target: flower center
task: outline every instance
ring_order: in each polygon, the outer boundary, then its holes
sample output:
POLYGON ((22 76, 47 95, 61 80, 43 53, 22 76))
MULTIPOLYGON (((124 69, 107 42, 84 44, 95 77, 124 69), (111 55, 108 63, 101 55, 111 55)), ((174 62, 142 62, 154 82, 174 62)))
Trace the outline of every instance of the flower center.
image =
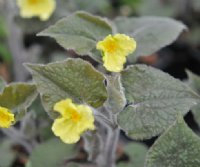
POLYGON ((32 5, 34 5, 38 3, 38 0, 29 0, 29 4, 32 5))
POLYGON ((2 113, 0 115, 1 120, 5 122, 9 121, 9 116, 2 113))
POLYGON ((79 113, 77 112, 73 112, 71 116, 71 118, 74 122, 78 122, 79 121, 81 117, 79 113))
POLYGON ((116 42, 114 41, 109 41, 106 46, 107 52, 111 53, 115 51, 116 50, 118 46, 116 42))
POLYGON ((0 111, 0 127, 8 127, 6 126, 12 122, 12 120, 11 116, 4 113, 1 113, 0 111))

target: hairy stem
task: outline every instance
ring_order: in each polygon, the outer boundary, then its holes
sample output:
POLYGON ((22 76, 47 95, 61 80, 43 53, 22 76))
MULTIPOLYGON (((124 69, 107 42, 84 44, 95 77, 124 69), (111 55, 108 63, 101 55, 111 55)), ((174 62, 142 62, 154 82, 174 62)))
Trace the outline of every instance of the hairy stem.
POLYGON ((97 166, 100 167, 115 167, 116 165, 116 151, 119 138, 119 130, 115 122, 115 116, 111 114, 110 117, 112 124, 112 126, 106 126, 107 131, 107 135, 105 136, 104 137, 105 143, 104 148, 99 156, 98 160, 97 161, 97 166))
POLYGON ((119 138, 119 130, 118 128, 112 129, 114 128, 110 128, 109 131, 107 138, 107 140, 105 150, 105 154, 104 159, 105 157, 105 163, 103 167, 115 167, 116 165, 116 151, 119 138))

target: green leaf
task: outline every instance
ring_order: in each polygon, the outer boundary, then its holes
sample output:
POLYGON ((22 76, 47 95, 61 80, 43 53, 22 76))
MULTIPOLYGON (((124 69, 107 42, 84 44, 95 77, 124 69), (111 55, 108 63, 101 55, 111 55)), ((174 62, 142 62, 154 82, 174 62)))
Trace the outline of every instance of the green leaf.
POLYGON ((124 147, 124 151, 127 155, 128 153, 129 158, 129 162, 120 162, 118 165, 117 163, 117 167, 143 167, 144 165, 146 154, 148 149, 147 148, 144 144, 136 143, 131 143, 129 144, 128 144, 124 147))
POLYGON ((155 143, 149 151, 147 155, 145 167, 195 167, 199 167, 200 165, 200 138, 195 134, 193 132, 185 123, 184 120, 179 118, 175 123, 175 124, 170 127, 155 143))
POLYGON ((116 19, 115 22, 116 25, 119 33, 123 33, 132 36, 130 37, 134 37, 137 43, 137 48, 135 52, 131 55, 127 56, 130 63, 133 63, 138 56, 146 56, 151 54, 157 51, 163 47, 170 44, 170 43, 174 42, 183 30, 186 30, 186 26, 180 22, 169 18, 161 17, 149 17, 145 16, 147 17, 131 18, 125 18, 121 17, 116 19))
POLYGON ((186 71, 189 79, 189 83, 188 83, 191 88, 193 88, 193 90, 195 90, 199 95, 200 93, 200 76, 197 75, 188 70, 186 71))
POLYGON ((104 76, 93 68, 91 64, 81 59, 69 59, 66 61, 53 63, 46 65, 39 65, 27 64, 27 66, 30 70, 32 72, 34 81, 35 81, 42 98, 45 109, 49 112, 49 114, 53 116, 56 112, 53 112, 53 107, 55 103, 66 98, 70 98, 74 101, 78 103, 86 103, 94 107, 98 107, 102 106, 107 97, 106 89, 104 83, 104 76))
POLYGON ((3 167, 11 167, 11 166, 14 161, 16 156, 14 152, 13 150, 12 152, 12 142, 10 140, 6 139, 5 141, 4 139, 2 143, 0 143, 0 166, 3 167))
POLYGON ((128 101, 128 105, 123 111, 119 113, 118 118, 118 122, 122 129, 131 137, 138 139, 150 138, 159 134, 167 128, 176 120, 177 114, 181 113, 183 115, 187 113, 192 106, 199 102, 200 97, 191 90, 188 86, 184 84, 180 81, 161 71, 154 68, 143 65, 135 65, 129 67, 121 73, 121 79, 123 88, 124 86, 125 95, 128 101))
POLYGON ((35 148, 32 153, 27 164, 27 167, 63 167, 65 166, 64 163, 68 158, 72 158, 72 155, 73 157, 75 153, 74 149, 74 145, 68 145, 64 143, 63 143, 58 139, 53 138, 53 139, 47 141, 41 144, 35 148))
POLYGON ((140 14, 138 15, 149 16, 161 16, 174 17, 177 13, 177 8, 178 3, 175 1, 169 1, 166 3, 162 1, 158 0, 152 0, 144 1, 142 0, 138 6, 136 10, 138 11, 136 12, 140 14))
POLYGON ((195 120, 198 124, 200 127, 200 104, 199 104, 195 106, 190 110, 192 110, 192 114, 193 114, 195 120))
POLYGON ((32 84, 20 83, 13 83, 15 84, 11 84, 5 87, 3 91, 0 95, 0 106, 5 107, 11 110, 15 115, 15 117, 16 121, 22 118, 26 112, 27 108, 31 105, 33 101, 36 97, 37 95, 36 86, 32 84))
MULTIPOLYGON (((188 70, 185 72, 187 72, 189 79, 189 83, 188 81, 189 86, 199 94, 200 94, 200 76, 197 75, 188 70)), ((200 104, 197 105, 192 108, 192 112, 194 116, 194 118, 199 125, 200 125, 200 104)))
POLYGON ((110 111, 114 113, 117 113, 123 110, 124 106, 125 108, 126 101, 123 90, 122 89, 120 78, 120 77, 116 75, 117 76, 107 76, 107 86, 108 98, 105 104, 105 107, 110 111))
POLYGON ((72 15, 59 21, 54 25, 39 33, 40 36, 48 36, 53 38, 62 46, 66 49, 70 49, 74 50, 77 54, 82 55, 88 55, 97 60, 101 62, 101 58, 100 54, 97 56, 94 55, 93 52, 95 50, 97 41, 102 40, 102 39, 109 34, 112 34, 112 29, 108 21, 99 17, 88 14, 90 13, 82 12, 77 12, 72 15))

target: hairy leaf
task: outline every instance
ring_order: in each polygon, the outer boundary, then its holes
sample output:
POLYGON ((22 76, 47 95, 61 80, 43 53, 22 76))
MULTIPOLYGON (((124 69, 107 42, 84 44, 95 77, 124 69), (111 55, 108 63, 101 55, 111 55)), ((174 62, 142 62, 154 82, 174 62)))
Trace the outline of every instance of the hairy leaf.
POLYGON ((104 83, 104 76, 93 68, 89 63, 80 59, 69 59, 66 61, 53 63, 46 65, 39 65, 27 64, 27 66, 31 71, 33 75, 33 78, 42 97, 43 103, 45 108, 49 113, 52 117, 55 112, 52 112, 54 104, 59 101, 68 98, 72 98, 74 102, 81 103, 86 103, 94 107, 98 107, 102 106, 107 97, 106 89, 104 83))
POLYGON ((169 18, 161 17, 149 17, 145 16, 147 17, 131 18, 123 18, 123 17, 115 19, 115 23, 117 27, 119 33, 122 33, 127 34, 135 38, 135 39, 137 43, 137 47, 136 52, 129 56, 128 58, 131 63, 135 61, 135 57, 142 56, 146 56, 151 54, 157 51, 163 47, 175 41, 182 31, 186 29, 186 26, 180 22, 169 18))
POLYGON ((175 124, 170 127, 155 143, 149 151, 147 155, 147 158, 145 167, 195 167, 199 167, 200 165, 200 138, 195 134, 193 132, 185 123, 184 120, 179 118, 175 123, 175 124))
MULTIPOLYGON (((194 90, 199 94, 200 94, 200 76, 197 75, 189 71, 187 71, 187 72, 189 79, 189 87, 190 85, 193 89, 194 90)), ((194 118, 199 125, 200 125, 200 104, 196 105, 198 106, 195 106, 192 108, 192 112, 194 116, 194 118)))
POLYGON ((101 40, 106 36, 109 34, 112 34, 112 29, 108 21, 99 17, 88 14, 90 13, 82 12, 76 12, 70 16, 59 21, 54 25, 39 33, 40 36, 48 36, 53 38, 62 46, 66 49, 70 49, 74 50, 77 54, 82 55, 89 55, 96 60, 100 61, 101 57, 100 55, 96 56, 92 53, 96 47, 96 43, 100 40, 101 40))
POLYGON ((16 120, 18 120, 22 118, 26 112, 27 108, 31 105, 33 101, 36 97, 38 93, 37 94, 36 86, 32 84, 20 83, 13 83, 15 84, 11 84, 5 87, 3 91, 0 95, 0 106, 5 107, 11 110, 15 114, 16 120))
POLYGON ((189 83, 188 83, 191 88, 193 88, 193 90, 195 90, 199 95, 200 93, 200 76, 197 75, 188 70, 186 71, 189 79, 189 83))
POLYGON ((128 105, 123 111, 119 113, 118 118, 118 122, 122 129, 131 137, 138 139, 150 138, 159 134, 167 128, 176 120, 177 114, 181 113, 183 115, 187 113, 192 106, 199 102, 199 96, 192 91, 188 86, 184 84, 180 81, 161 71, 145 65, 135 65, 125 70, 121 74, 122 85, 125 91, 125 95, 128 101, 128 105))

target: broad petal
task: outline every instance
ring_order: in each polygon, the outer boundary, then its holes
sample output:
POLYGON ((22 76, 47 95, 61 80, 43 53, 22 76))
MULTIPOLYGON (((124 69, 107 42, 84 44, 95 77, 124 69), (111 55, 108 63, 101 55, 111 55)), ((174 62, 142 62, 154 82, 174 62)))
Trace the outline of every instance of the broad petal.
POLYGON ((54 110, 60 113, 63 117, 68 118, 71 116, 71 112, 72 114, 75 110, 76 112, 76 107, 74 103, 73 104, 71 99, 64 99, 66 100, 62 100, 58 102, 54 105, 54 110))
POLYGON ((123 55, 105 54, 103 58, 104 64, 103 64, 105 68, 109 71, 116 72, 120 72, 123 68, 123 66, 126 61, 126 57, 123 55))
POLYGON ((65 119, 66 118, 58 118, 60 119, 56 119, 53 124, 52 129, 52 130, 56 136, 60 137, 60 139, 64 142, 68 144, 76 143, 80 138, 80 132, 76 125, 73 121, 65 119))
POLYGON ((119 42, 117 42, 120 48, 119 49, 119 54, 126 55, 126 56, 133 52, 134 50, 135 52, 136 46, 136 41, 132 38, 130 38, 130 37, 123 34, 117 34, 113 37, 119 42))
POLYGON ((79 129, 81 132, 82 133, 87 130, 93 130, 95 129, 94 120, 94 116, 92 111, 90 107, 83 105, 79 105, 77 108, 81 116, 81 120, 79 121, 77 125, 79 129))

